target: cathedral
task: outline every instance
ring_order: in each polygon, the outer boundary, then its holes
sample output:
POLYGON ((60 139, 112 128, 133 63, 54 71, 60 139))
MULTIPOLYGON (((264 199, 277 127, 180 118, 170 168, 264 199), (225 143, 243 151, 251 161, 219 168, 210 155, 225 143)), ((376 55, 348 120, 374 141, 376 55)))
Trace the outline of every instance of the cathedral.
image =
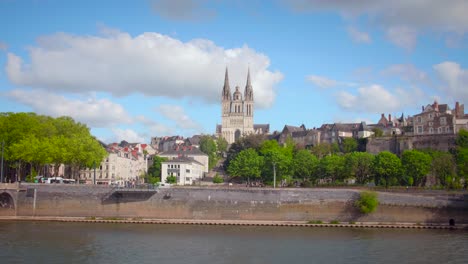
POLYGON ((229 84, 228 69, 226 68, 224 84, 222 91, 222 96, 221 100, 222 106, 222 124, 217 126, 216 131, 217 135, 226 139, 229 144, 233 143, 242 136, 255 133, 258 134, 267 134, 269 131, 269 124, 253 124, 254 108, 254 99, 250 76, 250 70, 248 70, 246 84, 243 95, 241 92, 239 86, 235 86, 235 91, 231 94, 230 86, 229 84))

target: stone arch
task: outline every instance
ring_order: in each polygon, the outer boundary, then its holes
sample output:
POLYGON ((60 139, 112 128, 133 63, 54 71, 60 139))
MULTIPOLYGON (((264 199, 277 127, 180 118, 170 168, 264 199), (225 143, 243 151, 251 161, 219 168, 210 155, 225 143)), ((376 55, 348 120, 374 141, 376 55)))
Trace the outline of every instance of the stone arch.
POLYGON ((8 192, 5 191, 1 192, 0 190, 0 215, 14 215, 15 213, 15 201, 12 195, 8 192))

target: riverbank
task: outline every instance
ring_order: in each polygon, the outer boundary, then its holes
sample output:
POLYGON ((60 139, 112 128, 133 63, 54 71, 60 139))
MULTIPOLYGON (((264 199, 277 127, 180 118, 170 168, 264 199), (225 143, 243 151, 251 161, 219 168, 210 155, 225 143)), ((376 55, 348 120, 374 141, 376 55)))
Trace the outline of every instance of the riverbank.
POLYGON ((230 226, 266 226, 289 227, 310 227, 333 228, 367 228, 408 229, 434 229, 457 230, 468 230, 468 224, 461 224, 452 226, 448 225, 435 224, 405 223, 387 223, 365 222, 345 223, 333 221, 331 222, 316 223, 315 221, 310 221, 306 222, 302 221, 261 221, 239 220, 215 220, 161 219, 131 218, 103 217, 43 217, 21 216, 0 216, 0 221, 25 221, 58 222, 70 222, 93 223, 106 223, 113 224, 117 223, 132 224, 162 224, 185 225, 207 225, 230 226))

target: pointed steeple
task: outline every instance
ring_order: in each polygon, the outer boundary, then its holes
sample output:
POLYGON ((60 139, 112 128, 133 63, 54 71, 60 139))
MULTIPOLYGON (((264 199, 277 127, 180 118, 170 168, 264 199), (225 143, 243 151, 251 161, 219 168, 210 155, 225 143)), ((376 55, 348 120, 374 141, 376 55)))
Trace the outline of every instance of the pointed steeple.
POLYGON ((250 68, 248 68, 248 72, 246 85, 244 93, 244 97, 246 101, 253 101, 253 91, 251 83, 250 72, 250 68))
POLYGON ((225 72, 225 79, 222 94, 222 99, 225 100, 231 100, 231 95, 229 83, 228 70, 227 66, 225 72))

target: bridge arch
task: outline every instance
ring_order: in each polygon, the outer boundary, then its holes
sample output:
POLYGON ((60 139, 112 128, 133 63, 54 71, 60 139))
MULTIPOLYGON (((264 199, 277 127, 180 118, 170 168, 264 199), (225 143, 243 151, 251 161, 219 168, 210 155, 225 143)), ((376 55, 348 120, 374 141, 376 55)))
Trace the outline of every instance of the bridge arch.
POLYGON ((11 194, 7 191, 0 191, 0 215, 14 215, 15 213, 15 200, 11 194))

